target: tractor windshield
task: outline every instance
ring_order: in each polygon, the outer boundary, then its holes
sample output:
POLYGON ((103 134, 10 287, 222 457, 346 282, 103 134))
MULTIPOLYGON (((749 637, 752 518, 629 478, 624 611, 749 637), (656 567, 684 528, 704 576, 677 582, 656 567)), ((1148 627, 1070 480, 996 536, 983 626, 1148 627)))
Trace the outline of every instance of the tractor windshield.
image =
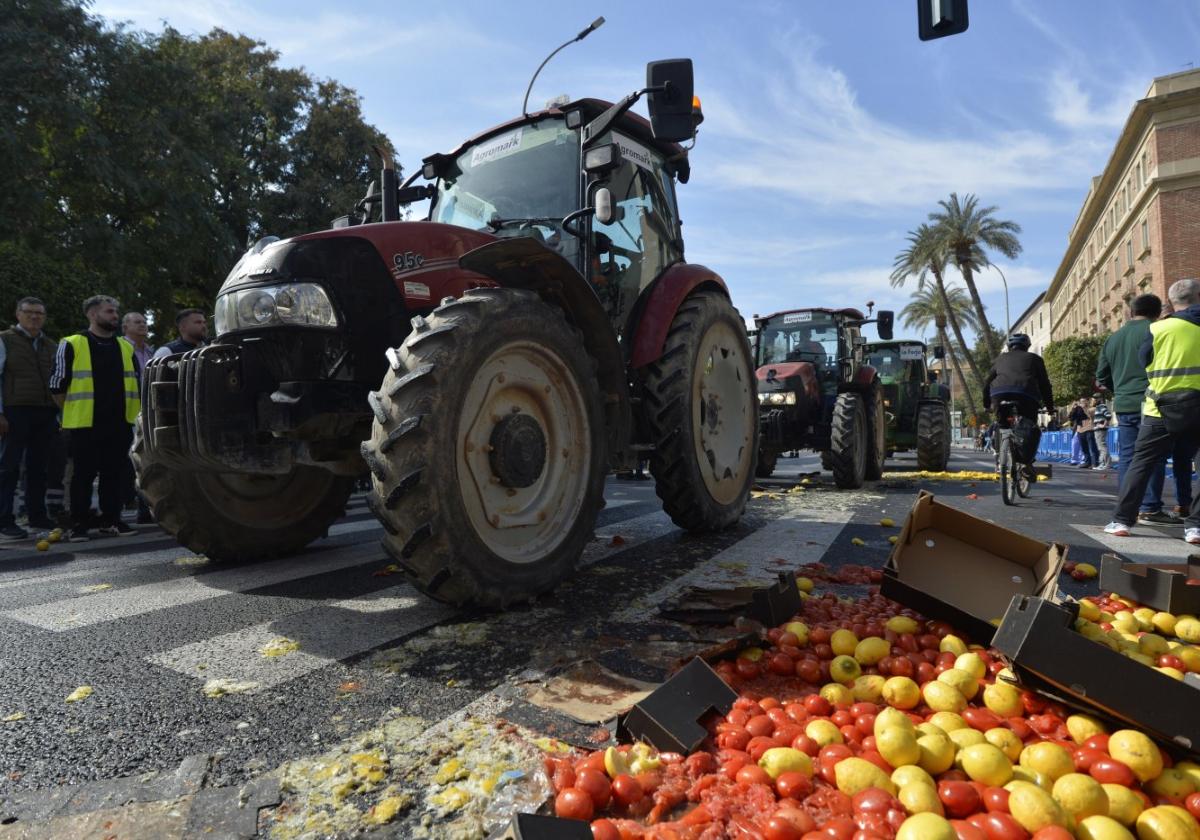
POLYGON ((580 152, 578 131, 567 128, 563 119, 551 118, 488 138, 466 150, 442 176, 430 220, 477 230, 488 230, 500 236, 531 236, 557 250, 573 262, 577 262, 579 240, 561 230, 560 219, 580 208, 580 152))
POLYGON ((875 368, 882 379, 899 379, 903 373, 905 366, 900 357, 899 348, 891 348, 873 349, 866 358, 866 363, 875 368))
POLYGON ((840 354, 838 325, 830 313, 812 311, 783 313, 770 320, 762 326, 758 346, 758 366, 798 361, 810 362, 822 366, 836 366, 840 354))

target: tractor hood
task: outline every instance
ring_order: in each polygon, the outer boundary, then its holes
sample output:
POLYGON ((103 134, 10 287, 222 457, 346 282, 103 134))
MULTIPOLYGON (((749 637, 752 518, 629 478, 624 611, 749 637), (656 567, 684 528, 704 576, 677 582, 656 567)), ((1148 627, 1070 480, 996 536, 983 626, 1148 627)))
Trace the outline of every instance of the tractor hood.
POLYGON ((756 371, 759 393, 779 391, 793 391, 806 396, 814 402, 820 400, 820 388, 815 366, 809 362, 783 362, 761 366, 756 371))
POLYGON ((311 279, 319 283, 353 283, 355 276, 385 270, 411 311, 433 307, 441 297, 438 290, 447 286, 452 275, 457 284, 468 287, 494 284, 487 277, 463 271, 457 261, 464 254, 497 238, 487 233, 447 224, 405 221, 367 224, 321 231, 282 240, 263 240, 243 256, 221 286, 221 294, 243 287, 287 281, 311 279))

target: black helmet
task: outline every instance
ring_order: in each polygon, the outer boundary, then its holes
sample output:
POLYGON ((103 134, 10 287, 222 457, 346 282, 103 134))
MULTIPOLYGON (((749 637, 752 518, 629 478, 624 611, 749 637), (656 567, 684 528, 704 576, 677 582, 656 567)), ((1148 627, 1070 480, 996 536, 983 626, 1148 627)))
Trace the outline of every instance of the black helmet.
POLYGON ((1031 345, 1031 341, 1028 335, 1021 333, 1016 333, 1008 336, 1007 341, 1007 346, 1009 350, 1028 350, 1031 345))

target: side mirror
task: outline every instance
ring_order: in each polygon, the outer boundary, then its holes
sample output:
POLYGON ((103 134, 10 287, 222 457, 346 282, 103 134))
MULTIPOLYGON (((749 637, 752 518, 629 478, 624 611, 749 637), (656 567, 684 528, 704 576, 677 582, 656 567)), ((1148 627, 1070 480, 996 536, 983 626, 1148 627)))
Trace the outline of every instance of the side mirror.
POLYGON ((967 0, 917 0, 918 12, 918 33, 921 40, 926 41, 960 33, 967 30, 969 24, 967 0))
POLYGON ((891 340, 893 336, 894 316, 894 312, 889 310, 879 310, 877 317, 877 331, 880 338, 884 340, 891 340))
POLYGON ((615 143, 606 144, 587 149, 584 154, 584 169, 589 175, 601 176, 619 167, 623 161, 619 146, 615 143))
POLYGON ((594 198, 595 217, 596 221, 603 225, 610 225, 615 219, 615 211, 611 191, 606 187, 601 187, 596 192, 594 198))
POLYGON ((940 345, 936 345, 933 349, 933 354, 935 359, 941 360, 946 358, 946 351, 944 346, 940 345))
POLYGON ((648 107, 653 135, 658 141, 673 142, 683 142, 693 138, 696 122, 693 117, 693 67, 691 59, 672 59, 647 63, 647 88, 650 88, 648 107))

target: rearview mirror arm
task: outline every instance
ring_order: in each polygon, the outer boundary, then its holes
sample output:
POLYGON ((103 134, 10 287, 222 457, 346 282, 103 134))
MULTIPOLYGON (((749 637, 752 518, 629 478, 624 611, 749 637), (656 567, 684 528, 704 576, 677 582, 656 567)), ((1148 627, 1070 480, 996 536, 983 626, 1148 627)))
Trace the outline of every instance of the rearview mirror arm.
POLYGON ((647 87, 630 94, 612 106, 585 126, 584 133, 583 147, 586 148, 594 144, 611 126, 617 119, 631 108, 646 93, 666 93, 671 87, 669 82, 663 85, 647 87))

